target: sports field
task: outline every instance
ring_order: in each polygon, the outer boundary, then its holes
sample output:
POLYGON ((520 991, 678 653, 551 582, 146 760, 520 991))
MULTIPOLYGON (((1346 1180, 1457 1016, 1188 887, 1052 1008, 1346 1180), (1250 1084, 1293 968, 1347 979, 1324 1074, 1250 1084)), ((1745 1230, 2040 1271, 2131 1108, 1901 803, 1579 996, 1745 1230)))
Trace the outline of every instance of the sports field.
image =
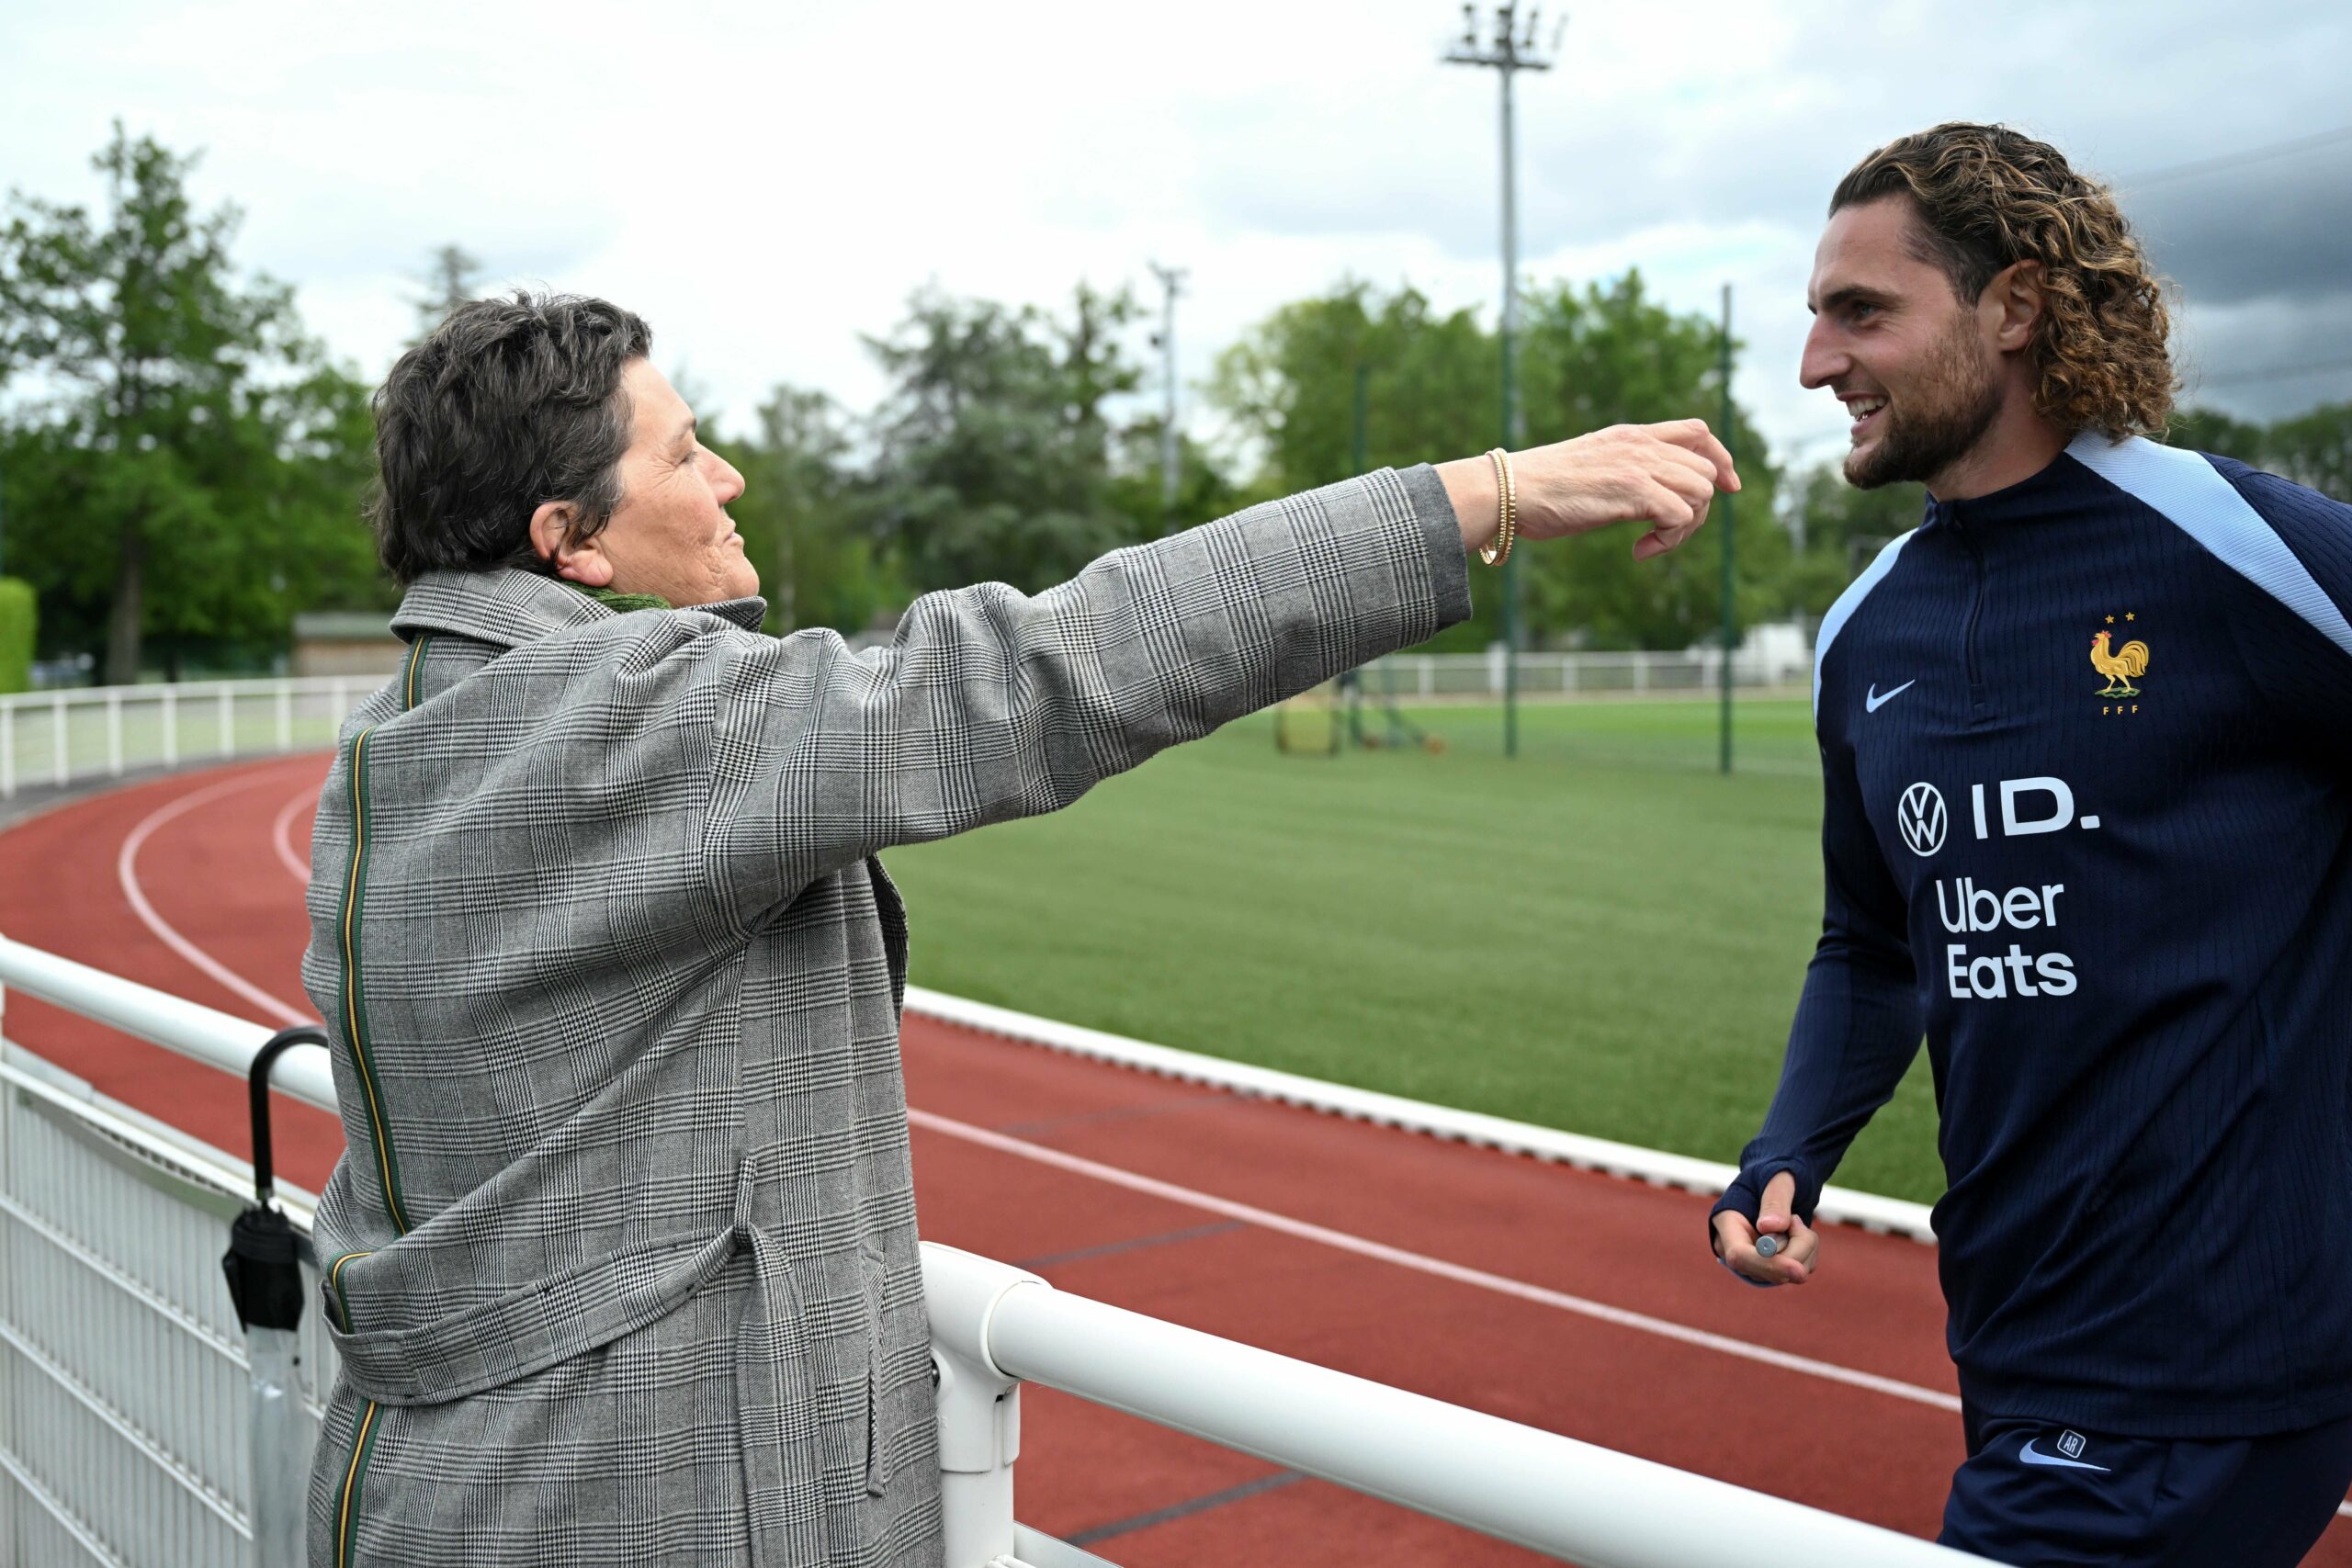
MULTIPOLYGON (((1713 704, 1615 702, 1522 707, 1520 760, 1502 758, 1498 709, 1444 706, 1411 712, 1446 749, 1282 756, 1267 716, 1246 720, 1103 785, 1069 811, 888 855, 913 910, 912 978, 922 985, 1147 1040, 1676 1152, 1733 1160, 1766 1106, 1820 916, 1819 795, 1807 705, 1800 699, 1742 702, 1735 733, 1740 771, 1719 776, 1713 704)), ((1941 1191, 1925 1056, 1838 1171, 1841 1184, 1927 1201, 1941 1191)))

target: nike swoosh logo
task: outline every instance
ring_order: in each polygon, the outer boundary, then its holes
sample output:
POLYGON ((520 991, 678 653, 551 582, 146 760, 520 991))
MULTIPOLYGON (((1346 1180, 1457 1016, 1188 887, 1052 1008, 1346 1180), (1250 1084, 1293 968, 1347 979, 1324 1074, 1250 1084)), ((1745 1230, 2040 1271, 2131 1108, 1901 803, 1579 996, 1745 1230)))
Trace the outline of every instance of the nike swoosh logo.
POLYGON ((1876 693, 1873 682, 1866 694, 1866 711, 1875 713, 1887 703, 1916 683, 1916 678, 1890 690, 1883 695, 1876 693))
POLYGON ((2048 1466, 2080 1469, 2104 1473, 2111 1473, 2109 1468, 2039 1451, 2035 1445, 2036 1439, 2029 1438, 2019 1451, 2019 1460, 2030 1465, 2048 1466))

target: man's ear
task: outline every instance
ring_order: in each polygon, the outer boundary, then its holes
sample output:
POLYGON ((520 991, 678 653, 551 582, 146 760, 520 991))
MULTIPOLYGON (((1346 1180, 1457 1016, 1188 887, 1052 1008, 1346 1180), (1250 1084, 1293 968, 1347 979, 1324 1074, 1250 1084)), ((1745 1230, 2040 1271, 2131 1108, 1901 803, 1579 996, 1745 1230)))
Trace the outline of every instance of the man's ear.
POLYGON ((534 551, 544 560, 550 562, 558 577, 589 587, 609 587, 614 575, 613 564, 594 536, 583 540, 574 537, 579 513, 571 502, 546 502, 535 509, 528 529, 534 551))
POLYGON ((2030 344, 2048 308, 2042 265, 2036 260, 2016 262, 1995 276, 1980 299, 1980 307, 1991 319, 1994 346, 2002 353, 2022 352, 2030 344))

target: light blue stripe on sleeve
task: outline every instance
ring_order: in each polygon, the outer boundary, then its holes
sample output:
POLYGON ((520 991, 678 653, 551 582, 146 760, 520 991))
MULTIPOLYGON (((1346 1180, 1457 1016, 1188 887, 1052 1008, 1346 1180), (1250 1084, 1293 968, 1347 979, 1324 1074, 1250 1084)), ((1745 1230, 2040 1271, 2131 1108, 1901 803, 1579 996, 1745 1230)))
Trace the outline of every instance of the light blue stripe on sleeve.
POLYGON ((2067 453, 2086 467, 2173 522, 2212 555, 2307 622, 2346 653, 2352 656, 2352 626, 2271 525, 2200 454, 2135 438, 2114 444, 2095 432, 2085 432, 2069 446, 2067 453))
POLYGON ((1815 641, 1813 669, 1813 705, 1815 718, 1818 724, 1824 666, 1831 643, 1867 595, 1892 569, 1903 547, 1917 530, 1914 529, 1891 541, 1832 605, 1818 627, 1815 641))

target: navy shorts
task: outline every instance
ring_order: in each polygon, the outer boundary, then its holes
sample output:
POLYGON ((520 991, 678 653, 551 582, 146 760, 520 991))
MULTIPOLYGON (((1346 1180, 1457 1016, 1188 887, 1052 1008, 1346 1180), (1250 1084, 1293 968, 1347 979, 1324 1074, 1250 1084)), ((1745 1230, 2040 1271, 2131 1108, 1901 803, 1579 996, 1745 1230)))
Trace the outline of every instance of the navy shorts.
POLYGON ((2119 1438, 2038 1422, 1978 1417, 1965 1416, 1970 1456, 1955 1473, 1939 1542, 2001 1562, 2036 1568, 2097 1564, 2106 1568, 2293 1568, 2330 1523, 2352 1483, 2352 1417, 2292 1433, 2239 1439, 2177 1440, 2119 1438))

